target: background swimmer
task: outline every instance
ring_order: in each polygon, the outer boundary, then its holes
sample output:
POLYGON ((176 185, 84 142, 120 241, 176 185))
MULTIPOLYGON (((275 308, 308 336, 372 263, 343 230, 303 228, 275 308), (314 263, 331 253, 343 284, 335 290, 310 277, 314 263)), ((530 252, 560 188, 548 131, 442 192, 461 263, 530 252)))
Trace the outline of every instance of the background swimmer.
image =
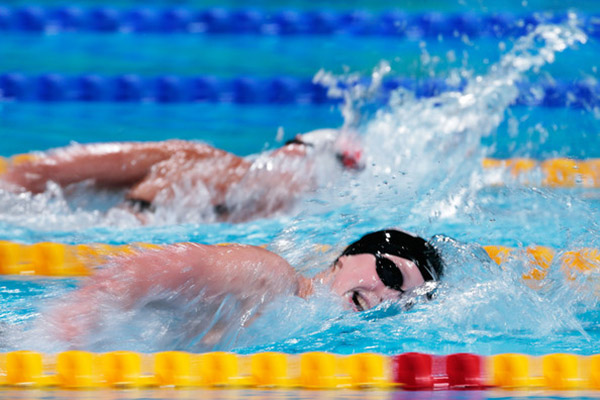
POLYGON ((278 149, 253 157, 243 158, 203 143, 175 140, 159 142, 135 142, 74 145, 44 153, 25 162, 14 165, 0 178, 0 186, 14 191, 43 192, 51 181, 63 187, 85 181, 91 181, 99 187, 118 188, 127 188, 124 205, 133 211, 139 213, 152 210, 158 205, 169 204, 175 196, 182 193, 199 196, 214 213, 217 219, 224 221, 237 221, 267 216, 286 208, 301 194, 318 187, 320 176, 333 179, 331 165, 337 164, 346 169, 361 169, 361 149, 346 135, 341 136, 337 130, 323 129, 297 136, 278 149))
POLYGON ((177 244, 119 259, 112 266, 97 273, 48 315, 51 326, 55 326, 57 337, 73 343, 81 336, 95 331, 101 322, 107 302, 122 310, 175 302, 190 305, 202 298, 197 314, 190 317, 204 331, 202 343, 209 346, 218 342, 233 319, 237 328, 248 325, 260 314, 262 307, 279 295, 294 295, 305 299, 315 292, 315 285, 323 285, 339 296, 349 309, 360 311, 372 308, 385 301, 397 300, 408 293, 429 294, 443 273, 443 262, 438 252, 430 243, 419 237, 395 230, 383 230, 366 235, 346 248, 330 268, 309 279, 301 275, 283 258, 263 248, 243 245, 204 245, 192 243, 177 244), (199 316, 206 315, 211 318, 220 311, 227 298, 235 299, 236 310, 225 314, 229 320, 210 324, 199 316))

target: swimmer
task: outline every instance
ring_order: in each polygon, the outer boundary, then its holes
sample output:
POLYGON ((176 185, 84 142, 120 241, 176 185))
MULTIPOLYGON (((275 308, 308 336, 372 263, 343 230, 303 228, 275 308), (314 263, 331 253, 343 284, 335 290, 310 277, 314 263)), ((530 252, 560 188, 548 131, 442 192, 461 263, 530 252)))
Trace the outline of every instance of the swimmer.
POLYGON ((0 188, 21 192, 41 193, 45 191, 49 182, 53 182, 63 187, 86 181, 92 182, 99 187, 119 189, 126 188, 123 207, 137 214, 143 222, 143 214, 151 212, 158 206, 170 204, 177 195, 193 198, 190 204, 208 208, 214 215, 216 220, 234 222, 271 215, 290 206, 300 195, 319 186, 318 178, 326 176, 331 180, 332 166, 339 165, 341 170, 361 170, 361 150, 350 135, 341 135, 335 129, 322 129, 297 136, 278 149, 253 157, 243 158, 203 143, 178 140, 171 140, 160 142, 134 142, 73 145, 36 155, 29 160, 12 165, 0 179, 0 188))
MULTIPOLYGON (((237 304, 237 327, 246 326, 261 312, 262 307, 280 295, 292 295, 306 299, 314 293, 316 285, 323 285, 340 298, 348 310, 361 311, 370 309, 385 301, 394 301, 406 296, 431 293, 443 273, 443 262, 437 250, 426 240, 398 230, 389 229, 370 233, 348 246, 328 269, 311 278, 303 277, 282 257, 261 247, 242 245, 205 245, 193 243, 176 244, 118 259, 88 279, 82 287, 71 293, 64 303, 50 313, 51 325, 58 329, 57 336, 69 342, 76 341, 79 336, 96 330, 107 301, 122 310, 138 309, 158 301, 178 302, 189 306, 202 297, 201 307, 191 307, 195 310, 204 310, 212 318, 226 298, 234 298, 237 304)), ((204 345, 215 345, 223 335, 223 324, 215 323, 202 340, 204 345)), ((187 318, 204 327, 212 325, 195 314, 187 318)))

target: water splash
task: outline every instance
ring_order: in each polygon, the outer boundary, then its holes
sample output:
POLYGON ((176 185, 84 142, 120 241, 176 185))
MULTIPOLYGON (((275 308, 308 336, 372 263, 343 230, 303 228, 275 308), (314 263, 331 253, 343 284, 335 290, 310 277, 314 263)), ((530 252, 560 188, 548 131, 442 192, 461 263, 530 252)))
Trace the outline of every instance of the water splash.
MULTIPOLYGON (((492 354, 504 352, 519 352, 531 354, 543 354, 555 351, 575 352, 583 354, 593 354, 599 334, 593 324, 599 298, 591 299, 593 292, 572 282, 567 286, 561 266, 557 265, 555 281, 547 289, 534 288, 525 284, 520 273, 532 267, 526 257, 516 257, 501 266, 492 262, 482 248, 473 244, 462 243, 443 236, 438 236, 432 241, 442 252, 447 263, 447 273, 433 300, 417 299, 407 312, 397 303, 385 303, 374 309, 363 313, 354 313, 337 309, 335 300, 324 295, 302 304, 278 303, 270 310, 271 314, 256 322, 248 333, 249 337, 241 337, 235 350, 247 353, 262 351, 281 351, 293 353, 307 351, 332 351, 346 354, 367 351, 389 354, 411 351, 445 354, 466 351, 481 354, 492 354), (268 336, 257 335, 262 331, 270 331, 268 336), (264 338, 257 343, 256 337, 264 338)), ((600 282, 600 274, 594 273, 594 286, 600 282)))
MULTIPOLYGON (((423 218, 446 218, 455 215, 460 207, 469 206, 469 197, 483 186, 481 178, 481 161, 490 149, 481 146, 481 138, 493 132, 504 119, 506 111, 515 101, 518 95, 517 82, 526 78, 527 73, 536 71, 544 65, 553 62, 557 53, 575 45, 585 43, 588 37, 577 27, 578 21, 573 14, 567 23, 560 25, 540 25, 531 33, 518 39, 511 50, 492 66, 487 74, 469 78, 463 90, 446 92, 431 98, 416 98, 414 93, 402 88, 393 93, 387 107, 381 108, 358 128, 364 136, 368 167, 364 174, 342 182, 344 189, 351 192, 340 200, 346 202, 348 197, 360 205, 358 212, 386 209, 390 215, 399 215, 389 223, 393 225, 409 220, 416 215, 420 223, 423 218)), ((384 63, 374 70, 370 86, 362 86, 353 75, 336 78, 321 71, 315 79, 329 87, 332 95, 344 98, 343 114, 346 118, 344 126, 353 126, 360 118, 360 106, 381 83, 380 76, 389 71, 389 67, 384 63), (340 87, 350 87, 340 93, 340 87)))
MULTIPOLYGON (((356 76, 337 78, 322 72, 316 78, 330 86, 334 95, 339 88, 349 86, 352 90, 342 93, 346 125, 361 130, 368 155, 367 170, 360 176, 349 177, 333 189, 322 191, 320 199, 339 209, 338 219, 328 214, 328 233, 336 238, 332 242, 347 243, 366 230, 397 225, 424 232, 464 229, 466 235, 484 244, 494 244, 494 240, 512 240, 519 247, 526 226, 548 241, 548 227, 559 236, 572 229, 585 232, 575 235, 589 245, 600 237, 593 221, 581 228, 581 219, 568 220, 569 215, 578 218, 599 214, 575 193, 511 187, 502 192, 484 190, 480 163, 490 149, 481 147, 481 138, 495 131, 518 96, 516 83, 554 60, 556 53, 587 41, 573 16, 565 25, 542 25, 515 43, 513 48, 485 75, 470 78, 462 91, 449 92, 427 99, 419 99, 403 88, 394 94, 389 104, 359 126, 361 101, 367 98, 372 88, 356 89, 356 76), (515 218, 515 231, 486 232, 488 224, 482 223, 482 228, 473 227, 472 223, 501 217, 500 212, 515 218)), ((505 351, 519 351, 539 354, 550 350, 592 353, 598 333, 589 325, 598 303, 595 286, 599 280, 596 271, 568 282, 561 261, 552 264, 553 290, 532 288, 524 283, 520 275, 531 268, 530 261, 524 257, 514 259, 501 267, 492 262, 479 246, 439 237, 436 241, 449 267, 437 299, 429 303, 419 302, 410 312, 399 312, 394 305, 384 305, 357 318, 355 314, 330 317, 323 310, 324 329, 311 328, 311 322, 306 322, 300 335, 286 341, 251 347, 250 351, 265 349, 288 351, 326 350, 343 352, 370 351, 390 352, 411 351, 440 352, 471 351, 486 354, 505 351), (351 345, 338 336, 342 332, 353 341, 351 345)), ((293 249, 286 250, 286 244, 306 238, 304 225, 311 220, 303 217, 302 222, 290 227, 275 243, 277 249, 301 264, 311 264, 293 249)), ((559 246, 576 246, 582 242, 564 237, 556 242, 559 246)), ((287 327, 278 328, 284 338, 287 327)))
MULTIPOLYGON (((515 83, 553 60, 557 52, 587 40, 573 19, 563 25, 541 25, 533 32, 515 42, 514 46, 486 75, 470 77, 462 91, 448 92, 429 99, 420 99, 408 90, 398 90, 387 105, 365 120, 360 112, 377 93, 381 76, 390 69, 385 63, 377 67, 371 83, 363 87, 357 76, 352 76, 346 86, 351 89, 338 93, 345 98, 345 129, 357 129, 363 136, 368 158, 367 169, 360 175, 347 175, 337 184, 326 185, 298 207, 299 218, 294 221, 280 220, 240 226, 237 238, 250 239, 263 228, 281 232, 271 246, 307 274, 326 267, 345 243, 368 230, 393 225, 401 225, 420 233, 450 230, 470 233, 469 239, 480 238, 479 242, 511 238, 519 245, 519 234, 547 229, 544 239, 551 235, 562 236, 574 232, 564 228, 567 221, 551 225, 576 211, 577 216, 590 216, 589 207, 572 193, 555 193, 534 189, 508 189, 491 192, 483 189, 480 164, 488 149, 481 147, 480 140, 500 124, 517 95, 515 83), (481 221, 500 217, 502 210, 516 221, 493 232, 481 221), (333 248, 315 256, 314 243, 333 243, 333 248), (541 216, 546 224, 536 224, 541 216)), ((540 289, 527 286, 519 275, 531 266, 525 258, 514 258, 501 267, 493 263, 479 246, 439 236, 433 240, 443 254, 449 268, 435 300, 416 299, 413 307, 407 312, 396 304, 387 303, 361 314, 347 312, 325 291, 307 301, 292 297, 278 299, 247 331, 233 326, 219 347, 247 353, 262 350, 297 352, 315 350, 341 352, 375 351, 389 354, 404 351, 421 351, 443 353, 466 351, 488 354, 506 351, 533 353, 552 351, 575 351, 588 354, 594 351, 599 337, 593 323, 597 320, 598 298, 595 294, 598 276, 595 272, 578 275, 572 280, 566 278, 559 260, 550 267, 548 282, 540 289)), ((194 340, 195 327, 187 327, 188 336, 183 340, 174 333, 179 323, 167 309, 156 307, 151 314, 144 308, 123 316, 113 309, 105 310, 108 319, 115 317, 107 332, 117 329, 120 335, 108 337, 106 332, 91 338, 87 346, 106 349, 123 339, 135 350, 138 339, 146 351, 179 346, 186 350, 202 350, 194 340), (122 328, 132 318, 135 322, 133 331, 122 328)), ((571 238, 556 240, 559 246, 598 244, 598 230, 592 222, 571 238)), ((45 198, 25 199, 28 208, 23 213, 30 216, 48 207, 55 216, 69 213, 58 195, 55 206, 44 204, 45 198)), ((315 79, 337 85, 339 79, 323 72, 315 79)), ((184 319, 198 318, 205 311, 191 307, 184 319)), ((229 305, 225 300, 222 310, 226 316, 229 305)), ((100 217, 89 224, 107 222, 100 217)), ((169 210, 165 218, 175 217, 169 210)))
MULTIPOLYGON (((468 77, 463 90, 447 92, 431 98, 424 99, 405 89, 394 91, 387 106, 374 111, 373 103, 380 98, 383 79, 392 70, 387 62, 382 62, 374 68, 367 82, 356 73, 338 77, 324 71, 318 72, 313 81, 329 86, 329 95, 344 99, 341 111, 344 118, 343 132, 357 131, 362 134, 367 156, 367 168, 362 174, 343 177, 337 171, 332 178, 330 160, 324 155, 315 158, 315 163, 325 165, 318 171, 306 171, 306 174, 315 174, 322 187, 321 193, 309 199, 329 203, 329 208, 306 204, 294 210, 286 209, 287 214, 323 213, 352 201, 357 205, 352 212, 360 213, 384 206, 400 217, 391 224, 405 222, 413 215, 430 218, 448 217, 456 214, 457 208, 468 203, 470 194, 481 187, 479 162, 489 149, 481 146, 481 138, 489 134, 503 121, 505 112, 518 96, 516 83, 546 64, 553 62, 557 53, 587 40, 585 34, 577 28, 577 20, 572 15, 567 23, 560 25, 540 25, 531 33, 517 40, 512 49, 484 75, 468 77)), ((50 229, 68 229, 76 224, 80 229, 99 227, 132 228, 140 225, 136 218, 119 211, 100 212, 77 200, 86 196, 68 196, 54 186, 39 196, 12 196, 0 191, 3 200, 0 220, 10 225, 28 226, 39 230, 50 229)), ((152 225, 166 225, 184 222, 213 223, 218 219, 207 201, 208 193, 202 185, 183 185, 168 206, 159 206, 156 213, 147 217, 146 222, 152 225)), ((102 211, 117 203, 105 193, 95 193, 92 198, 105 200, 92 202, 102 211)), ((241 196, 249 204, 248 197, 266 197, 263 191, 241 196)), ((252 191, 247 184, 241 186, 231 197, 239 197, 240 192, 252 191)), ((294 169, 298 166, 281 164, 277 168, 294 169)), ((278 197, 276 188, 272 188, 270 196, 278 197)), ((450 76, 469 76, 461 71, 450 76)), ((260 163, 260 155, 255 162, 260 163)))

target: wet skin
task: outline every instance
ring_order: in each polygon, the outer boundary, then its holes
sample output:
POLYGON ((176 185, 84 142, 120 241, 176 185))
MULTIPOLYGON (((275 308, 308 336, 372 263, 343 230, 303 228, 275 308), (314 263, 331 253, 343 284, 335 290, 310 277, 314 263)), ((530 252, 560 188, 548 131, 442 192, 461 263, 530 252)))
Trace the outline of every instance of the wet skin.
POLYGON ((395 256, 387 254, 381 255, 394 263, 403 276, 402 292, 390 288, 383 283, 376 270, 376 257, 371 254, 345 255, 337 259, 334 265, 319 278, 323 283, 328 284, 333 292, 344 298, 352 309, 360 311, 372 308, 385 301, 398 299, 404 292, 424 284, 424 279, 414 262, 395 256))
MULTIPOLYGON (((193 299, 203 294, 207 307, 218 306, 225 296, 234 296, 244 310, 257 310, 256 316, 260 314, 260 309, 279 295, 286 294, 307 298, 313 294, 315 284, 324 284, 344 299, 349 309, 360 311, 374 307, 384 301, 397 299, 403 293, 385 286, 377 274, 374 255, 360 254, 340 257, 332 267, 310 279, 299 274, 285 259, 263 248, 239 245, 216 246, 191 243, 181 243, 116 259, 111 262, 111 266, 103 269, 84 281, 81 287, 68 295, 47 317, 58 338, 71 342, 91 332, 101 323, 103 302, 109 301, 126 310, 162 295, 167 300, 177 293, 182 299, 193 299)), ((413 262, 392 255, 382 255, 393 261, 404 276, 403 292, 423 284, 423 278, 413 262)), ((211 341, 219 341, 222 331, 210 332, 211 341)), ((242 323, 251 323, 253 319, 242 323)))
POLYGON ((35 155, 29 159, 9 166, 8 170, 0 178, 0 189, 22 192, 40 193, 46 190, 47 182, 53 182, 63 187, 79 182, 90 181, 101 187, 110 188, 128 188, 123 206, 139 214, 143 210, 153 210, 154 206, 170 204, 177 193, 205 193, 209 196, 207 206, 213 209, 219 221, 239 222, 254 218, 269 216, 290 206, 300 195, 316 188, 319 164, 315 162, 314 154, 327 154, 338 157, 344 169, 361 170, 360 153, 355 144, 347 140, 336 140, 337 131, 324 129, 297 136, 294 142, 269 152, 262 153, 253 161, 201 143, 178 140, 169 140, 161 142, 132 142, 74 145, 35 155), (315 144, 302 142, 309 139, 314 140, 315 144))

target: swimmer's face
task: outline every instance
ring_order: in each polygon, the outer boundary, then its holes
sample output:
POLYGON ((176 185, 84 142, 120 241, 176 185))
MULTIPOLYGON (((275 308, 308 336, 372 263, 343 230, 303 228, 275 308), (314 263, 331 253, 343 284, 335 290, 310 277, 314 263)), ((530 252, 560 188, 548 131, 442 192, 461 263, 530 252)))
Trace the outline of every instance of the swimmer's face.
POLYGON ((384 301, 397 299, 402 296, 402 293, 423 284, 424 282, 423 276, 414 262, 400 257, 387 254, 383 254, 376 256, 372 254, 344 255, 337 259, 327 280, 333 292, 341 296, 351 309, 360 311, 372 308, 384 301), (401 279, 401 285, 393 289, 385 284, 379 275, 377 266, 378 262, 388 266, 390 273, 401 279))
POLYGON ((348 170, 360 171, 364 169, 363 150, 362 145, 355 136, 341 135, 336 141, 334 145, 336 157, 343 167, 348 170))
POLYGON ((336 158, 344 169, 359 171, 364 169, 364 163, 362 155, 363 151, 363 147, 357 135, 355 134, 340 134, 339 130, 331 129, 319 129, 302 135, 298 135, 293 139, 287 142, 286 145, 301 146, 309 146, 320 151, 326 150, 334 153, 336 158))

